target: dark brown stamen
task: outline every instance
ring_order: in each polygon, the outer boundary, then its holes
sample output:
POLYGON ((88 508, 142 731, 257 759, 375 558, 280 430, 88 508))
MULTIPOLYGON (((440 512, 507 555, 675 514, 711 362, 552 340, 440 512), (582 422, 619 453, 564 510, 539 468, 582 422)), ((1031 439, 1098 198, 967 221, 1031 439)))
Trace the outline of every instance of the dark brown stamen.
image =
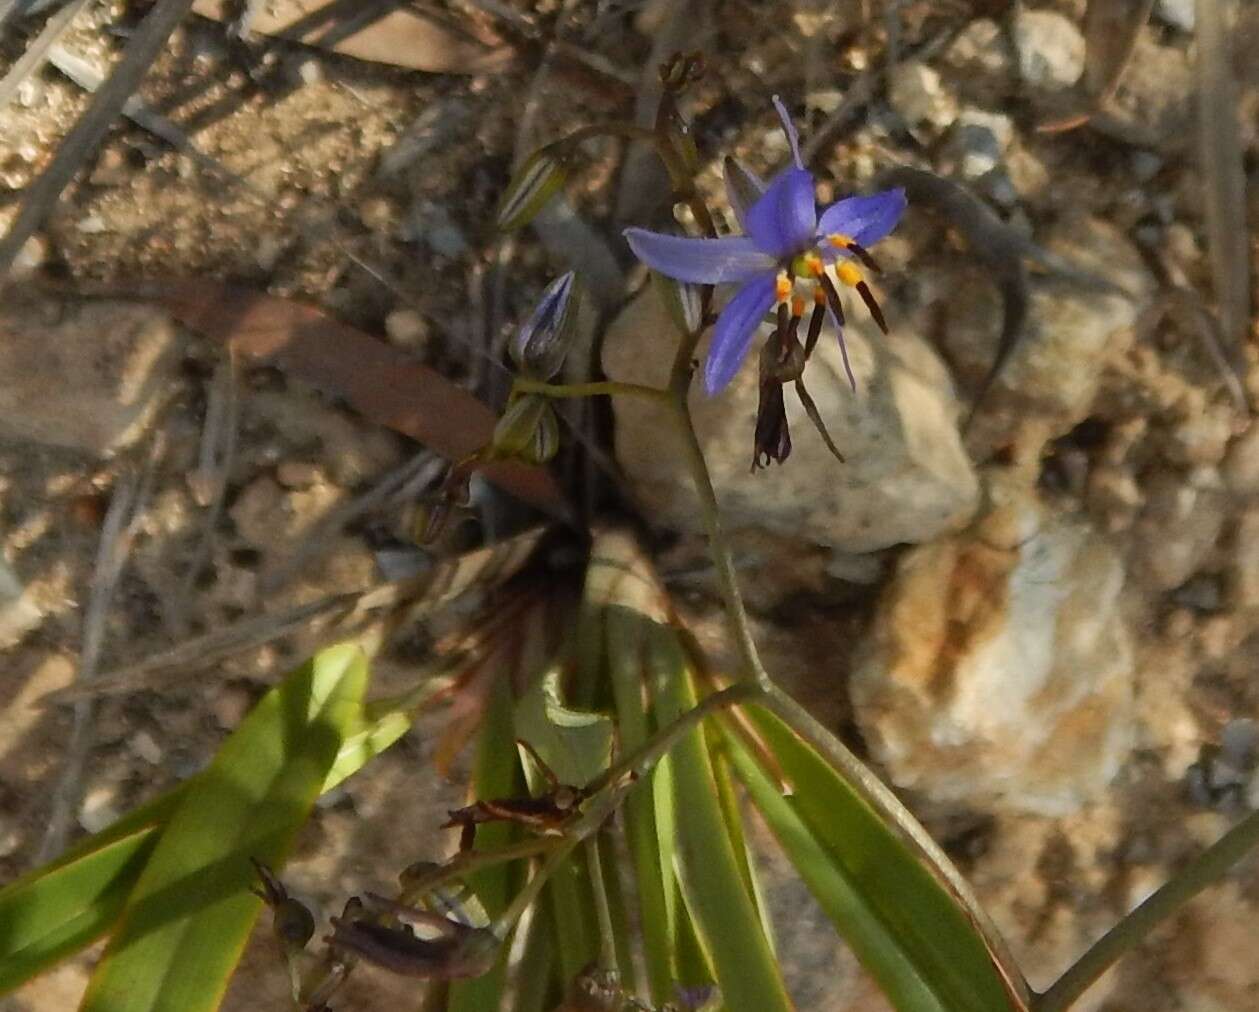
POLYGON ((814 402, 808 393, 802 381, 798 379, 795 383, 796 389, 808 417, 821 436, 829 450, 842 463, 846 462, 845 458, 835 445, 828 431, 814 402))
POLYGON ((876 323, 884 334, 888 334, 889 330, 882 312, 869 287, 865 281, 860 281, 855 287, 876 323))
POLYGON ((878 274, 882 274, 882 269, 867 250, 853 241, 847 247, 860 261, 866 267, 873 272, 878 274))
POLYGON ((830 277, 824 274, 819 279, 824 289, 828 303, 837 320, 840 327, 845 326, 845 319, 839 293, 830 277))
POLYGON ((820 335, 825 317, 825 310, 823 304, 815 303, 814 310, 811 316, 804 346, 804 356, 806 360, 810 357, 820 335))

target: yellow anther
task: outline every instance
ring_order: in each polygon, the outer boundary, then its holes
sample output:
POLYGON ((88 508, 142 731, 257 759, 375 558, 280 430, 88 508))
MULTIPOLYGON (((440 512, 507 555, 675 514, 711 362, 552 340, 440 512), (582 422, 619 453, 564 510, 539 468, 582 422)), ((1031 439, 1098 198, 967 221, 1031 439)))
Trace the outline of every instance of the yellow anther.
POLYGON ((785 302, 791 294, 793 286, 790 278, 785 271, 778 274, 776 281, 776 298, 777 302, 785 302))
POLYGON ((830 244, 836 248, 847 249, 856 243, 854 239, 842 233, 833 233, 826 237, 830 244))
POLYGON ((836 271, 839 281, 845 285, 851 287, 856 287, 863 279, 859 270, 855 265, 848 261, 844 261, 836 264, 836 271))
POLYGON ((821 257, 816 254, 807 254, 804 259, 805 266, 808 274, 813 277, 820 277, 824 271, 825 266, 821 257))
POLYGON ((793 316, 800 317, 804 314, 805 302, 803 297, 796 295, 792 298, 791 307, 791 312, 793 316))

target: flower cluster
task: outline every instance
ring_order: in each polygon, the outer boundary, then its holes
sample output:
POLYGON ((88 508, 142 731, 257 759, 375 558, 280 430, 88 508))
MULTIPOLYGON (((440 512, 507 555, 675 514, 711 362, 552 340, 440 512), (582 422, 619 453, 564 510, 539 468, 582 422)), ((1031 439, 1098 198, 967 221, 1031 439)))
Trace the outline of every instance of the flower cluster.
POLYGON ((738 288, 718 317, 703 374, 705 390, 712 396, 722 391, 739 371, 765 315, 777 306, 775 335, 761 357, 761 405, 758 414, 754 467, 771 459, 783 461, 791 449, 782 402, 782 383, 795 382, 810 416, 818 424, 815 408, 798 380, 828 314, 836 328, 848 379, 856 387, 843 337, 844 315, 838 288, 854 288, 883 332, 887 330, 883 314, 860 269, 880 270, 867 249, 892 232, 907 207, 903 189, 843 199, 818 213, 813 175, 804 167, 796 130, 777 95, 773 100, 791 150, 793 162, 767 185, 732 159, 725 161, 725 180, 729 200, 744 234, 718 238, 689 238, 630 227, 624 234, 636 257, 660 274, 691 284, 734 284, 738 288), (797 336, 808 305, 813 307, 803 346, 797 336))

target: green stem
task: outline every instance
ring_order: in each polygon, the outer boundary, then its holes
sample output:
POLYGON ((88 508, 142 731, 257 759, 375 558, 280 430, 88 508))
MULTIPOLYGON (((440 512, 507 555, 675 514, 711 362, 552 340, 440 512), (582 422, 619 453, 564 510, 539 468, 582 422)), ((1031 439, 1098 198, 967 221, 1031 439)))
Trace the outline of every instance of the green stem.
MULTIPOLYGON (((609 790, 616 794, 616 788, 632 773, 640 777, 648 772, 682 737, 708 716, 722 709, 759 698, 763 691, 760 686, 751 681, 733 685, 704 698, 699 704, 682 714, 652 737, 640 748, 605 771, 588 788, 597 795, 609 790)), ((596 829, 616 805, 592 805, 588 802, 588 809, 579 822, 584 823, 594 817, 596 829)))
POLYGON ((591 884, 601 937, 600 960, 602 966, 617 971, 617 949, 615 931, 598 844, 598 835, 591 835, 585 842, 585 846, 591 884))
POLYGON ((423 896, 448 882, 465 876, 474 871, 506 862, 535 856, 556 849, 561 842, 559 837, 533 836, 495 849, 480 851, 470 850, 458 855, 445 864, 435 867, 431 873, 406 881, 398 899, 403 905, 415 905, 423 896))
POLYGON ((542 395, 554 399, 569 399, 596 396, 629 396, 647 399, 659 402, 665 397, 667 392, 658 388, 640 384, 611 381, 597 381, 568 384, 553 384, 525 378, 517 378, 514 382, 513 389, 514 393, 542 395))
POLYGON ((498 939, 505 939, 525 911, 536 898, 547 881, 560 865, 573 851, 581 841, 581 837, 561 838, 558 845, 550 852, 542 865, 516 896, 504 912, 491 924, 491 929, 498 939))
POLYGON ((1045 992, 1033 1002, 1034 1012, 1060 1012, 1070 1006, 1120 957, 1143 941, 1152 931, 1178 911, 1196 894, 1219 879, 1259 842, 1259 811, 1250 814, 1226 833, 1178 874, 1127 915, 1098 941, 1045 992))
POLYGON ((738 586, 735 566, 725 537, 715 491, 691 417, 685 389, 672 400, 671 405, 683 443, 692 478, 699 496, 701 517, 707 531, 710 549, 717 572, 730 623, 743 663, 746 676, 763 690, 770 690, 774 683, 762 664, 752 635, 746 609, 738 586))

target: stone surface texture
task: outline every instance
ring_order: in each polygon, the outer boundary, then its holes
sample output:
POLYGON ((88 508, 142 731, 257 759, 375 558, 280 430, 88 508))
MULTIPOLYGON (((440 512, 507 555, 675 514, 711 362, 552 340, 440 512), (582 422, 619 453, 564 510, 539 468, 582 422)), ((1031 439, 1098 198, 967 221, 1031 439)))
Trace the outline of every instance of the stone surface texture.
MULTIPOLYGON (((925 341, 897 326, 893 310, 891 334, 885 338, 864 321, 850 319, 846 334, 858 392, 848 387, 834 334, 824 333, 805 372, 806 384, 847 464, 836 461, 811 426, 792 388, 785 392, 794 450, 786 464, 751 474, 752 439, 758 392, 755 362, 749 360, 729 388, 717 397, 707 397, 695 384, 690 404, 726 524, 733 529, 758 528, 843 551, 866 552, 905 542, 920 542, 967 523, 978 502, 978 482, 957 433, 958 406, 945 366, 925 341)), ((622 397, 614 402, 617 457, 645 511, 655 522, 687 531, 702 530, 697 500, 685 466, 683 447, 653 404, 622 397)), ((649 288, 624 311, 604 339, 603 367, 615 380, 660 384, 666 379, 676 340, 670 319, 653 288, 649 288)))
POLYGON ((1067 814, 1098 794, 1112 780, 1132 743, 1133 652, 1118 605, 1124 574, 1119 555, 1085 523, 1056 515, 1021 488, 994 483, 992 509, 972 530, 913 549, 902 558, 854 664, 851 687, 856 718, 873 753, 897 785, 923 793, 932 799, 1049 815, 1067 814))

